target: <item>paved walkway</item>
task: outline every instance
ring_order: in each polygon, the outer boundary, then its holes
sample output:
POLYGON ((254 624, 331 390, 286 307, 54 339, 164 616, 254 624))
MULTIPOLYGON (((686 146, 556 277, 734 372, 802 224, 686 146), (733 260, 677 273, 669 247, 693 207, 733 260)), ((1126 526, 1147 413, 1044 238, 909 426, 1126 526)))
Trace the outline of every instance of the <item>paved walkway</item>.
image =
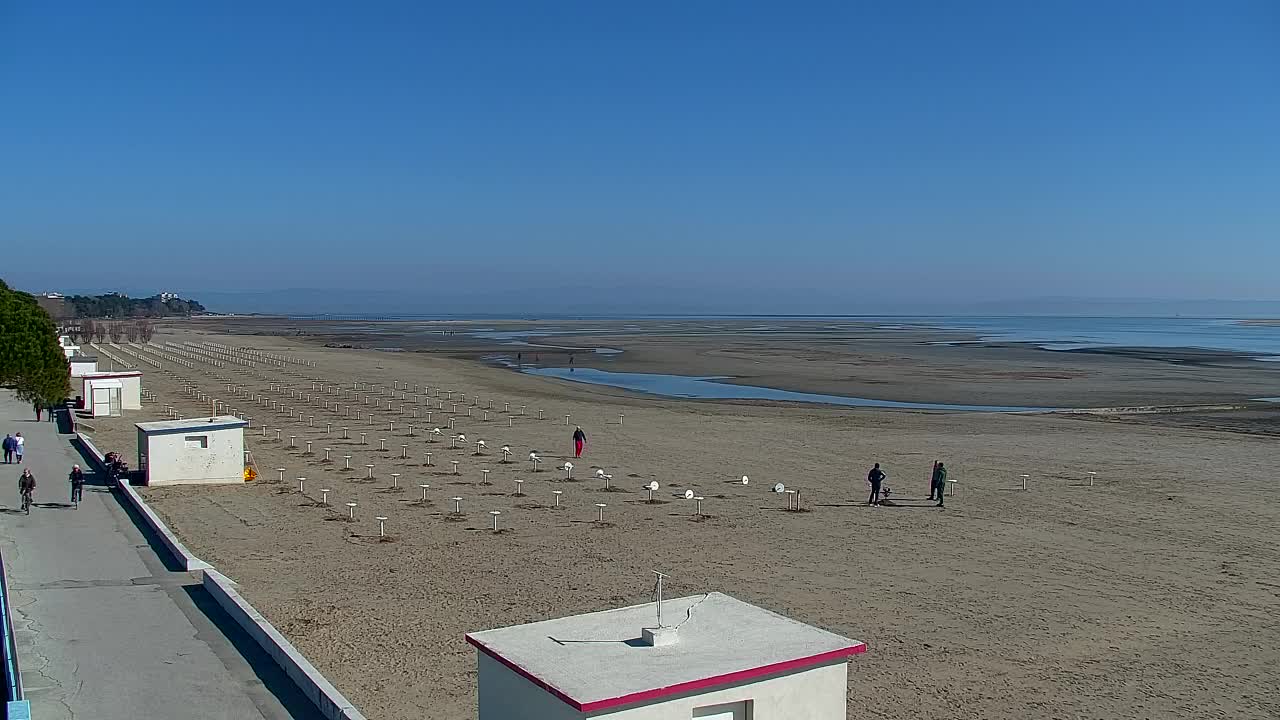
POLYGON ((29 405, 17 401, 9 391, 0 390, 0 434, 21 431, 26 439, 25 463, 37 477, 36 504, 29 516, 20 513, 17 480, 22 466, 0 464, 0 543, 9 579, 22 677, 35 720, 136 720, 140 718, 214 718, 230 720, 314 718, 320 715, 265 654, 221 610, 190 574, 172 571, 177 567, 139 528, 132 517, 96 475, 89 478, 79 509, 70 506, 67 475, 73 463, 92 469, 55 423, 36 423, 29 405))

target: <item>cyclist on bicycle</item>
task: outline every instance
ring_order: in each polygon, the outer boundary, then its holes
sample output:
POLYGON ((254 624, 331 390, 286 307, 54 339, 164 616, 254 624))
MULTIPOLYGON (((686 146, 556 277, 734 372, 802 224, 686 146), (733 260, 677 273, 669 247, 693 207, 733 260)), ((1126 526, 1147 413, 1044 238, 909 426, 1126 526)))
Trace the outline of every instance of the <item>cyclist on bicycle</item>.
POLYGON ((84 476, 83 472, 77 463, 69 474, 69 478, 71 486, 71 502, 78 507, 78 503, 82 500, 83 487, 84 483, 84 476))
POLYGON ((24 507, 29 513, 29 505, 31 504, 36 484, 36 479, 29 469, 24 469, 19 481, 19 488, 24 507))

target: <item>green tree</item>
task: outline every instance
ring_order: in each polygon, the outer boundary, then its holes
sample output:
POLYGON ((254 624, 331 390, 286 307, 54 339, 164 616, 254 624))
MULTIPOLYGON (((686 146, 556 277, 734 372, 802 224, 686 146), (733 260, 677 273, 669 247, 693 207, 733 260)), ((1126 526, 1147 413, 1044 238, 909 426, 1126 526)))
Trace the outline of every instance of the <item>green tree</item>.
POLYGON ((68 363, 58 341, 56 327, 47 313, 31 295, 11 289, 0 280, 0 384, 12 386, 24 400, 49 404, 63 402, 70 392, 68 363))

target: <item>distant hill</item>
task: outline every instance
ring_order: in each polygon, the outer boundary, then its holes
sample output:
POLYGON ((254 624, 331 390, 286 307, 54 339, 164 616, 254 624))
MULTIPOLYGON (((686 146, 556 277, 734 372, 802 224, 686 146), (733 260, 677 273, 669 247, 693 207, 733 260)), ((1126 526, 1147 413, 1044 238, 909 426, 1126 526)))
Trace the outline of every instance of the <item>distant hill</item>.
POLYGON ((111 319, 185 317, 205 311, 205 307, 197 300, 185 299, 166 293, 143 298, 132 298, 119 292, 93 296, 87 295, 74 295, 60 299, 66 312, 57 314, 70 318, 80 318, 111 319))

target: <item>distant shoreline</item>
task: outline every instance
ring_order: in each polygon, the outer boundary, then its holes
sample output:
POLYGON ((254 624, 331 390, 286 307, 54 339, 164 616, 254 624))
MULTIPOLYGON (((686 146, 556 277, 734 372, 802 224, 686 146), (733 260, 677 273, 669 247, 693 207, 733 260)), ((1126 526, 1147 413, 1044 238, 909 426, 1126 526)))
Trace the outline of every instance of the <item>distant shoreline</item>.
POLYGON ((1268 326, 1266 327, 1280 326, 1280 318, 1261 318, 1259 319, 1245 319, 1236 321, 1238 325, 1249 326, 1268 326))

